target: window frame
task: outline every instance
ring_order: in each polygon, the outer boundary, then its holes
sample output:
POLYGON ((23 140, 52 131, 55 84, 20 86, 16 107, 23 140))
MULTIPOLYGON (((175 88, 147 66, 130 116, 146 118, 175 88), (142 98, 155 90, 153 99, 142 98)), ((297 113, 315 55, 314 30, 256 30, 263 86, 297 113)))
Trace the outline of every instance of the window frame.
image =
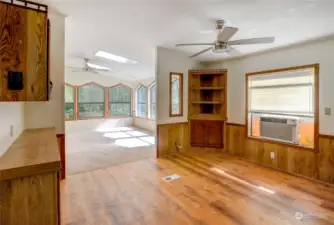
POLYGON ((90 82, 80 85, 77 86, 77 94, 76 103, 77 109, 76 116, 76 120, 86 120, 103 119, 108 118, 107 115, 107 109, 106 105, 108 102, 107 103, 108 98, 107 94, 108 90, 108 88, 95 82, 90 82), (80 104, 78 99, 79 88, 85 86, 90 85, 92 84, 96 85, 102 88, 104 92, 104 116, 102 117, 98 117, 84 118, 80 118, 79 116, 79 112, 78 107, 79 109, 79 104, 80 104))
MULTIPOLYGON (((151 94, 152 96, 151 91, 153 87, 155 87, 155 91, 157 90, 156 87, 157 87, 155 81, 151 83, 148 87, 148 99, 149 105, 148 110, 149 108, 148 113, 148 119, 151 120, 155 121, 156 119, 156 111, 155 114, 155 118, 152 118, 151 105, 152 107, 152 98, 151 94)), ((157 100, 157 98, 155 104, 156 106, 157 102, 156 104, 157 100)), ((157 95, 156 93, 156 95, 155 98, 157 95)))
POLYGON ((106 98, 106 102, 107 106, 106 109, 107 113, 106 114, 106 118, 128 118, 133 116, 133 89, 130 87, 124 84, 120 83, 117 84, 112 86, 106 87, 107 89, 106 98), (130 115, 128 116, 110 116, 110 89, 118 86, 122 86, 128 88, 130 91, 130 115))
MULTIPOLYGON (((69 83, 65 82, 64 85, 64 91, 65 91, 65 87, 68 86, 73 88, 74 90, 74 97, 73 95, 74 100, 73 105, 74 103, 74 112, 73 119, 68 119, 64 118, 64 120, 67 121, 73 121, 77 120, 77 86, 73 85, 69 83)), ((65 106, 66 104, 65 100, 65 96, 64 97, 64 116, 65 118, 65 106)), ((65 94, 64 92, 64 96, 65 94)))
POLYGON ((250 139, 259 141, 263 142, 267 142, 280 145, 296 148, 300 149, 313 151, 318 152, 319 146, 319 64, 309 64, 311 65, 306 65, 291 67, 276 69, 256 72, 246 73, 245 80, 245 112, 246 130, 245 135, 246 139, 250 139), (277 73, 282 72, 299 70, 306 69, 310 69, 314 69, 314 143, 313 148, 281 142, 279 141, 265 139, 256 137, 249 135, 249 123, 248 118, 249 108, 248 110, 249 104, 249 100, 248 95, 249 89, 248 85, 249 77, 253 76, 266 75, 273 73, 277 73))
POLYGON ((135 90, 136 91, 135 94, 136 92, 135 99, 135 117, 137 118, 148 119, 148 87, 144 85, 141 84, 137 86, 135 90), (141 87, 145 88, 145 94, 146 98, 145 107, 145 116, 138 116, 138 91, 141 87))
POLYGON ((169 116, 172 117, 182 117, 183 115, 183 80, 183 73, 174 72, 170 72, 169 85, 169 116), (180 104, 179 109, 179 113, 177 114, 173 114, 172 111, 172 89, 173 75, 176 75, 180 77, 179 80, 180 84, 179 85, 180 87, 179 92, 180 104))

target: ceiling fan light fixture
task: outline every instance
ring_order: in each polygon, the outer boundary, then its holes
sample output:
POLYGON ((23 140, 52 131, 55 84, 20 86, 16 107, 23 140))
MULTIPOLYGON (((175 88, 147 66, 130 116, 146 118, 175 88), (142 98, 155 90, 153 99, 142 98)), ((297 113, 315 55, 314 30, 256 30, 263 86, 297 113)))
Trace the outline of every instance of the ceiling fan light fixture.
POLYGON ((110 53, 103 51, 99 51, 94 55, 96 56, 111 60, 122 63, 127 64, 137 64, 140 62, 133 60, 120 56, 110 53))

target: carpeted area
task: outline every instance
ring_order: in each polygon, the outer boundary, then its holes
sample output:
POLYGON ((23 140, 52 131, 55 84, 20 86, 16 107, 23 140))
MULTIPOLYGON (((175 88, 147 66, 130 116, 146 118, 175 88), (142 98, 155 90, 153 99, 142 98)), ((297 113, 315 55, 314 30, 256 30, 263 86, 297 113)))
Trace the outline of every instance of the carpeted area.
POLYGON ((156 152, 155 147, 155 138, 152 133, 140 129, 135 127, 118 127, 120 128, 115 128, 100 130, 85 130, 67 133, 66 136, 66 165, 67 174, 72 174, 94 170, 106 167, 139 160, 151 157, 155 157, 156 152))

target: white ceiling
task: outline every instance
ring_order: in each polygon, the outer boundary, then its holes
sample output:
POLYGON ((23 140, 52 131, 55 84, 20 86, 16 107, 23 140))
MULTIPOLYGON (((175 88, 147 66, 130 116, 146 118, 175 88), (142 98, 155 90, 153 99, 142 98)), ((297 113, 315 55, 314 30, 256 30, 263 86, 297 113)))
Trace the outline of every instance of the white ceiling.
MULTIPOLYGON (((75 58, 76 55, 84 55, 93 58, 95 52, 101 50, 127 57, 139 61, 138 65, 127 65, 100 60, 98 63, 120 71, 116 73, 110 73, 111 76, 121 76, 122 78, 143 79, 154 76, 154 68, 153 51, 156 46, 171 48, 177 43, 198 42, 213 42, 216 36, 214 20, 223 18, 228 24, 239 28, 238 33, 230 40, 245 38, 250 38, 262 36, 276 36, 275 44, 246 46, 237 46, 238 54, 231 55, 233 57, 288 45, 319 37, 334 34, 334 0, 328 0, 198 0, 92 0, 43 0, 48 4, 64 14, 68 15, 66 25, 66 65, 71 66, 80 66, 83 62, 75 58)), ((230 56, 208 52, 196 58, 201 61, 208 61, 222 59, 230 56)), ((206 47, 184 47, 180 49, 190 55, 206 47)))

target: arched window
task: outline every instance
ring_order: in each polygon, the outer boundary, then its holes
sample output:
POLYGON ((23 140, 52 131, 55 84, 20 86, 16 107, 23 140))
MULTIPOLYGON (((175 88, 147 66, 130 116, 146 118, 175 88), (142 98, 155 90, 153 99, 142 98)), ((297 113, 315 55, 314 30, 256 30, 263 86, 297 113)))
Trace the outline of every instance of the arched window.
POLYGON ((153 120, 155 120, 156 116, 156 84, 153 84, 149 89, 150 106, 149 109, 149 118, 153 120))
POLYGON ((65 107, 64 111, 65 115, 65 120, 74 120, 75 118, 75 87, 71 85, 67 84, 65 84, 64 92, 65 98, 65 107))
POLYGON ((115 116, 131 116, 131 90, 129 87, 122 85, 116 85, 118 86, 110 87, 109 90, 109 115, 110 117, 115 116))
POLYGON ((93 83, 89 83, 82 86, 78 87, 78 119, 93 118, 98 118, 105 117, 105 89, 101 86, 93 83))
POLYGON ((141 117, 146 118, 146 106, 147 104, 146 87, 145 87, 141 85, 136 90, 136 94, 137 102, 136 100, 137 105, 136 114, 137 117, 141 117))

